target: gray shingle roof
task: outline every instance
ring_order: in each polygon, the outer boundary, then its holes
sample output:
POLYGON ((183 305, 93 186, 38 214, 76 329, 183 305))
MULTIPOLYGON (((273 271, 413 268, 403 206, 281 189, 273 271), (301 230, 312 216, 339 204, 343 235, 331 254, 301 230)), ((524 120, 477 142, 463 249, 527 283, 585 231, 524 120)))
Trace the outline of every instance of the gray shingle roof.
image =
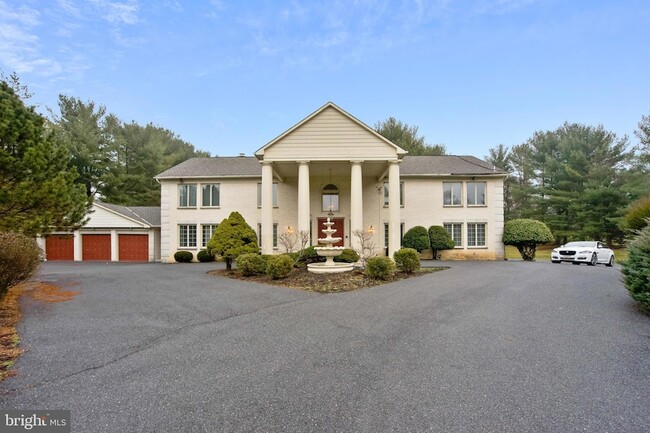
POLYGON ((504 171, 484 161, 472 156, 456 156, 452 155, 438 156, 410 156, 406 155, 403 159, 400 169, 400 174, 405 175, 475 175, 498 174, 506 174, 504 171))
POLYGON ((160 207, 152 206, 134 206, 128 207, 102 202, 98 202, 96 203, 124 216, 145 224, 156 227, 161 225, 160 207))
POLYGON ((261 177, 262 168, 258 159, 254 157, 241 157, 209 157, 211 158, 199 157, 191 158, 157 175, 156 178, 202 177, 203 176, 257 176, 261 177))
MULTIPOLYGON (((400 169, 401 175, 472 175, 505 174, 505 172, 484 161, 472 156, 410 156, 406 155, 403 159, 400 169)), ((261 165, 258 159, 254 157, 222 157, 200 158, 190 159, 159 174, 156 178, 206 177, 221 176, 245 176, 261 177, 261 165)))

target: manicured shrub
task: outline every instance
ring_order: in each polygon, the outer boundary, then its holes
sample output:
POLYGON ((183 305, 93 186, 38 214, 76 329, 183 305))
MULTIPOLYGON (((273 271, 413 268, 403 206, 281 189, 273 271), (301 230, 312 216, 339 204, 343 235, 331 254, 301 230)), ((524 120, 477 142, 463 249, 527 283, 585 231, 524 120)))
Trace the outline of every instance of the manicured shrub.
POLYGON ((345 249, 344 249, 341 255, 333 258, 335 259, 332 259, 336 262, 355 263, 359 260, 359 256, 353 249, 347 248, 345 249))
POLYGON ((244 276, 248 276, 265 274, 267 269, 268 257, 270 256, 253 253, 241 254, 236 260, 237 270, 244 276))
POLYGON ((213 262, 215 257, 206 250, 200 250, 197 254, 197 260, 200 262, 213 262))
POLYGON ((428 229, 428 234, 430 242, 431 247, 433 252, 433 258, 436 259, 439 251, 452 249, 455 247, 455 243, 447 230, 443 226, 433 225, 428 229))
POLYGON ((407 231, 404 235, 402 242, 402 246, 405 248, 410 248, 414 249, 419 252, 421 252, 426 249, 430 248, 430 244, 429 235, 426 228, 422 226, 415 226, 407 231))
POLYGON ((300 257, 299 262, 306 264, 323 262, 327 259, 325 257, 319 256, 313 246, 310 246, 300 251, 300 257))
POLYGON ((293 260, 288 255, 284 255, 273 256, 269 258, 266 273, 273 279, 279 279, 286 278, 290 274, 293 269, 293 260))
POLYGON ((516 246, 524 261, 534 261, 537 244, 544 244, 553 241, 553 236, 549 228, 543 222, 531 219, 517 219, 506 222, 504 226, 503 241, 504 245, 511 245, 516 246))
POLYGON ((34 239, 21 234, 11 233, 0 233, 0 301, 10 287, 31 277, 37 271, 41 258, 42 251, 38 246, 34 239))
POLYGON ((229 217, 223 220, 215 230, 208 244, 208 249, 212 254, 221 256, 226 263, 226 269, 231 270, 233 261, 242 254, 251 253, 257 253, 259 249, 257 242, 257 235, 253 229, 248 225, 242 215, 238 212, 232 212, 229 217))
POLYGON ((374 279, 379 279, 384 280, 388 278, 395 273, 395 264, 391 258, 383 256, 378 257, 373 257, 369 259, 367 264, 366 271, 366 275, 374 279))
POLYGON ((631 297, 638 302, 640 307, 647 312, 650 312, 650 226, 646 226, 628 246, 628 260, 623 265, 624 282, 631 297))
POLYGON ((393 257, 397 268, 402 272, 407 273, 412 273, 420 269, 420 255, 415 249, 409 248, 402 248, 394 253, 393 257))
POLYGON ((176 262, 183 263, 190 263, 193 259, 193 253, 189 251, 179 251, 174 254, 174 258, 176 262))

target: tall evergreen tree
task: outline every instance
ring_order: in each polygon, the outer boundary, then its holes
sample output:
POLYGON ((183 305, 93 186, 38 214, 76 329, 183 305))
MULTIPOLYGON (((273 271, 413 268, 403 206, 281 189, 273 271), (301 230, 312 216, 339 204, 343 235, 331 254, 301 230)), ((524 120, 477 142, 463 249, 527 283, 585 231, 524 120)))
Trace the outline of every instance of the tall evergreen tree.
POLYGON ((377 122, 374 127, 377 132, 405 150, 409 151, 409 155, 446 155, 446 149, 444 145, 440 144, 436 144, 432 145, 425 142, 425 136, 418 136, 418 127, 400 121, 390 116, 386 121, 377 122))
POLYGON ((72 230, 82 225, 91 202, 82 186, 76 184, 77 171, 69 165, 71 157, 66 147, 48 122, 31 107, 26 107, 7 82, 0 81, 0 231, 20 232, 29 235, 46 234, 53 230, 72 230))

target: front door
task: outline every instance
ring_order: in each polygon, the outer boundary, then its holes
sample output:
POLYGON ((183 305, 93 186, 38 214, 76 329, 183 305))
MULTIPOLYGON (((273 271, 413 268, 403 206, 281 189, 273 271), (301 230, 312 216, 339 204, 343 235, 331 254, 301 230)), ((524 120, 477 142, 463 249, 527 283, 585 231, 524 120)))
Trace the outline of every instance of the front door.
MULTIPOLYGON (((337 231, 330 236, 335 237, 340 237, 341 240, 332 246, 344 246, 345 233, 344 226, 344 218, 330 218, 330 221, 335 223, 331 227, 337 231)), ((318 218, 317 238, 323 238, 327 236, 321 231, 327 227, 323 225, 327 220, 327 218, 318 218)))

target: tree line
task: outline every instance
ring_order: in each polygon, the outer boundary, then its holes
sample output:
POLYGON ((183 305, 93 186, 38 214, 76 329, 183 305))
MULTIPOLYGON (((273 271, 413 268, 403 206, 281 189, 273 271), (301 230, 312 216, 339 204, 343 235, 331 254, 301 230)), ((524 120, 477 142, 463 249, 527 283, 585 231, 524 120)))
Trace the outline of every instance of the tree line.
POLYGON ((555 130, 535 132, 527 141, 511 148, 499 145, 491 149, 485 159, 494 165, 508 172, 509 176, 504 185, 505 219, 528 218, 542 221, 550 228, 557 243, 565 243, 570 240, 589 239, 606 241, 611 244, 622 244, 631 227, 626 224, 624 217, 630 205, 650 195, 650 116, 642 116, 635 134, 639 141, 637 145, 631 145, 627 136, 620 138, 602 126, 592 126, 567 122, 555 130))
POLYGON ((49 109, 49 118, 40 114, 27 102, 32 95, 14 73, 8 77, 2 74, 0 84, 0 231, 13 231, 31 235, 44 234, 52 230, 73 230, 83 225, 93 200, 98 199, 119 205, 160 205, 159 186, 153 176, 194 156, 210 156, 208 152, 199 151, 169 130, 153 124, 141 125, 135 122, 124 122, 101 105, 70 96, 59 95, 58 110, 49 109))

